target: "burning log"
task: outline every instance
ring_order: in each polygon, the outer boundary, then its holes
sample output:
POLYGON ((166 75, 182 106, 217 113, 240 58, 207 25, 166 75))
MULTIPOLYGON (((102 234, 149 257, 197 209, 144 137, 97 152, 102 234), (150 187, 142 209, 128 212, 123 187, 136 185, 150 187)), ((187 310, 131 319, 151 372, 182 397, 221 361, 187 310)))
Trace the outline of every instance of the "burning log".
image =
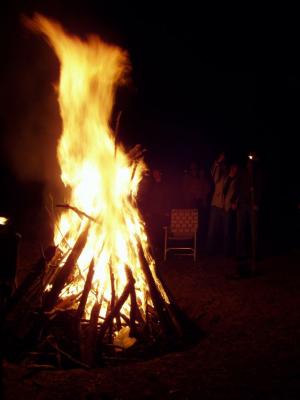
POLYGON ((116 124, 115 128, 115 132, 114 147, 114 157, 116 158, 117 151, 117 147, 119 140, 119 132, 120 120, 122 115, 122 111, 120 111, 117 116, 116 124))
POLYGON ((32 287, 38 282, 39 282, 38 296, 42 294, 42 277, 45 272, 48 262, 54 257, 56 250, 56 246, 50 246, 44 253, 43 255, 33 267, 21 284, 15 291, 8 304, 8 311, 12 310, 14 306, 16 306, 20 301, 24 301, 24 297, 28 299, 33 295, 32 291, 32 287))
POLYGON ((66 204, 59 204, 55 206, 59 208, 64 208, 72 210, 76 213, 81 217, 83 217, 87 218, 92 221, 96 223, 99 223, 99 221, 98 221, 94 218, 84 212, 80 210, 76 207, 66 204))
POLYGON ((132 284, 131 286, 130 297, 131 308, 130 309, 130 316, 129 321, 127 321, 128 326, 129 324, 130 330, 130 336, 136 337, 137 333, 136 324, 136 320, 139 319, 139 321, 142 321, 142 318, 139 312, 139 311, 136 298, 135 286, 134 288, 135 281, 131 272, 130 268, 127 268, 126 270, 128 281, 128 282, 132 284))
POLYGON ((101 305, 102 302, 99 303, 96 301, 92 309, 89 326, 87 330, 86 335, 81 348, 81 355, 82 359, 86 364, 90 366, 94 366, 96 362, 96 358, 98 353, 97 350, 97 335, 98 329, 97 329, 99 313, 100 313, 101 305))
POLYGON ((157 287, 148 263, 144 255, 143 249, 141 245, 139 247, 139 253, 142 269, 146 277, 150 292, 151 298, 153 301, 156 312, 157 311, 158 315, 166 334, 174 334, 172 323, 170 319, 169 314, 166 308, 166 304, 163 299, 157 287))
POLYGON ((54 307, 54 306, 57 301, 58 297, 66 282, 73 270, 75 266, 76 262, 86 243, 89 229, 89 224, 84 230, 83 230, 64 265, 57 274, 50 292, 46 293, 43 303, 44 309, 47 311, 54 307))
POLYGON ((80 301, 76 314, 76 318, 79 323, 82 318, 86 304, 87 298, 92 286, 92 281, 94 274, 94 260, 93 258, 90 264, 84 288, 80 301))
POLYGON ((101 345, 102 344, 104 337, 105 334, 109 326, 112 321, 120 311, 123 305, 127 299, 131 291, 132 286, 133 284, 132 282, 128 282, 122 294, 116 303, 114 307, 106 318, 101 327, 98 336, 98 341, 101 345))
MULTIPOLYGON (((107 309, 107 314, 108 316, 109 312, 113 310, 115 306, 116 299, 115 286, 115 279, 111 263, 110 261, 109 268, 110 277, 111 289, 111 294, 110 305, 107 309)), ((109 325, 109 334, 110 340, 112 343, 113 331, 113 321, 112 319, 109 325)), ((118 329, 121 329, 120 324, 120 322, 119 313, 117 313, 116 317, 118 324, 118 329)))

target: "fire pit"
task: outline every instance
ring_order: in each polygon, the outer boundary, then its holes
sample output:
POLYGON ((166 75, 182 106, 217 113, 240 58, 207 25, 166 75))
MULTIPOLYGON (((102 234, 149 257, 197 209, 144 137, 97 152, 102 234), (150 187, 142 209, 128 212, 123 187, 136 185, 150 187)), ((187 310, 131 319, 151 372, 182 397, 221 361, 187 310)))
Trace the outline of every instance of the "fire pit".
POLYGON ((139 145, 127 153, 110 127, 110 121, 117 85, 123 82, 129 67, 128 54, 117 47, 105 44, 98 36, 90 36, 84 41, 65 32, 59 24, 37 14, 33 19, 26 22, 30 28, 43 34, 54 50, 60 62, 60 78, 58 88, 58 98, 63 125, 63 131, 58 144, 57 154, 61 169, 61 178, 70 195, 66 203, 58 206, 59 215, 55 223, 54 246, 49 247, 13 296, 7 310, 5 329, 8 356, 19 358, 26 357, 36 362, 53 363, 59 366, 96 366, 109 361, 145 357, 178 348, 196 334, 195 327, 190 324, 179 310, 158 275, 147 236, 144 222, 136 205, 138 186, 146 169, 139 145))

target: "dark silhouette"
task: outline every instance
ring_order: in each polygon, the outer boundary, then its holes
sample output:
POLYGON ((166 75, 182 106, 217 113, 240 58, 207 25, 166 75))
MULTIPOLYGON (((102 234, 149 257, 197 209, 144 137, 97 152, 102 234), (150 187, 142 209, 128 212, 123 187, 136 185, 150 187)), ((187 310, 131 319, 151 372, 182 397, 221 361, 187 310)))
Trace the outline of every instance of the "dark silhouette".
POLYGON ((246 167, 242 172, 239 179, 238 197, 237 206, 237 257, 241 273, 245 274, 255 272, 256 261, 258 254, 258 228, 259 212, 261 203, 262 187, 262 176, 259 168, 258 159, 255 154, 249 156, 246 167), (251 259, 251 267, 248 265, 251 259))
POLYGON ((207 246, 208 252, 211 253, 217 248, 217 244, 221 239, 223 235, 224 227, 224 196, 223 192, 225 179, 227 175, 227 169, 225 161, 225 154, 221 153, 217 160, 215 161, 211 170, 211 174, 213 179, 214 184, 214 188, 213 193, 211 204, 209 222, 208 231, 207 246))
POLYGON ((234 247, 235 243, 236 214, 238 195, 238 164, 232 164, 230 168, 228 176, 225 178, 223 191, 224 213, 224 251, 225 255, 229 256, 233 255, 235 251, 234 247))

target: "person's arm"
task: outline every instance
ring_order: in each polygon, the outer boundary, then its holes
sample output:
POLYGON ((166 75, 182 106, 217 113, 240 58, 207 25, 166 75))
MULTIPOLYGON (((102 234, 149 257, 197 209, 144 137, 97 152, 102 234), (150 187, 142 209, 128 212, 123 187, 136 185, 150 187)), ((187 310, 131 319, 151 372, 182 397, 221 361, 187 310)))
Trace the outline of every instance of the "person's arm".
POLYGON ((214 183, 215 181, 215 184, 218 179, 220 168, 220 167, 217 161, 215 161, 211 169, 211 173, 214 183))
POLYGON ((217 160, 214 163, 211 169, 211 174, 215 184, 222 178, 224 170, 224 165, 225 157, 224 153, 221 153, 221 154, 217 160))

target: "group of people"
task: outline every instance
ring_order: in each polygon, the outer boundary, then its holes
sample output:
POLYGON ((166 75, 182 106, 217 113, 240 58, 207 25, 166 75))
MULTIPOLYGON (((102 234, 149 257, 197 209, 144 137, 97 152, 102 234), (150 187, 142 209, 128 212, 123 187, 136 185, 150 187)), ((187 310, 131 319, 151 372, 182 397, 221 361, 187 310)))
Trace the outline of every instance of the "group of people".
POLYGON ((163 242, 163 226, 169 223, 170 212, 171 208, 197 208, 199 217, 198 239, 203 250, 210 254, 223 253, 227 256, 236 256, 241 263, 245 262, 249 259, 256 259, 258 252, 257 248, 258 236, 258 215, 261 202, 262 182, 258 159, 255 154, 250 154, 244 165, 234 163, 228 164, 225 153, 221 153, 213 164, 209 175, 204 168, 199 168, 195 162, 191 162, 181 179, 173 179, 173 185, 168 184, 163 178, 161 170, 154 168, 142 187, 139 199, 140 207, 145 219, 153 247, 160 247, 163 242))
POLYGON ((208 237, 207 246, 210 253, 215 250, 216 240, 218 232, 223 232, 222 236, 223 250, 225 255, 235 255, 240 262, 245 261, 250 258, 254 261, 258 255, 258 216, 261 203, 262 187, 262 178, 257 156, 254 153, 249 155, 245 166, 241 166, 235 163, 227 166, 225 156, 223 152, 214 163, 211 172, 214 184, 213 196, 212 197, 208 230, 208 237))

